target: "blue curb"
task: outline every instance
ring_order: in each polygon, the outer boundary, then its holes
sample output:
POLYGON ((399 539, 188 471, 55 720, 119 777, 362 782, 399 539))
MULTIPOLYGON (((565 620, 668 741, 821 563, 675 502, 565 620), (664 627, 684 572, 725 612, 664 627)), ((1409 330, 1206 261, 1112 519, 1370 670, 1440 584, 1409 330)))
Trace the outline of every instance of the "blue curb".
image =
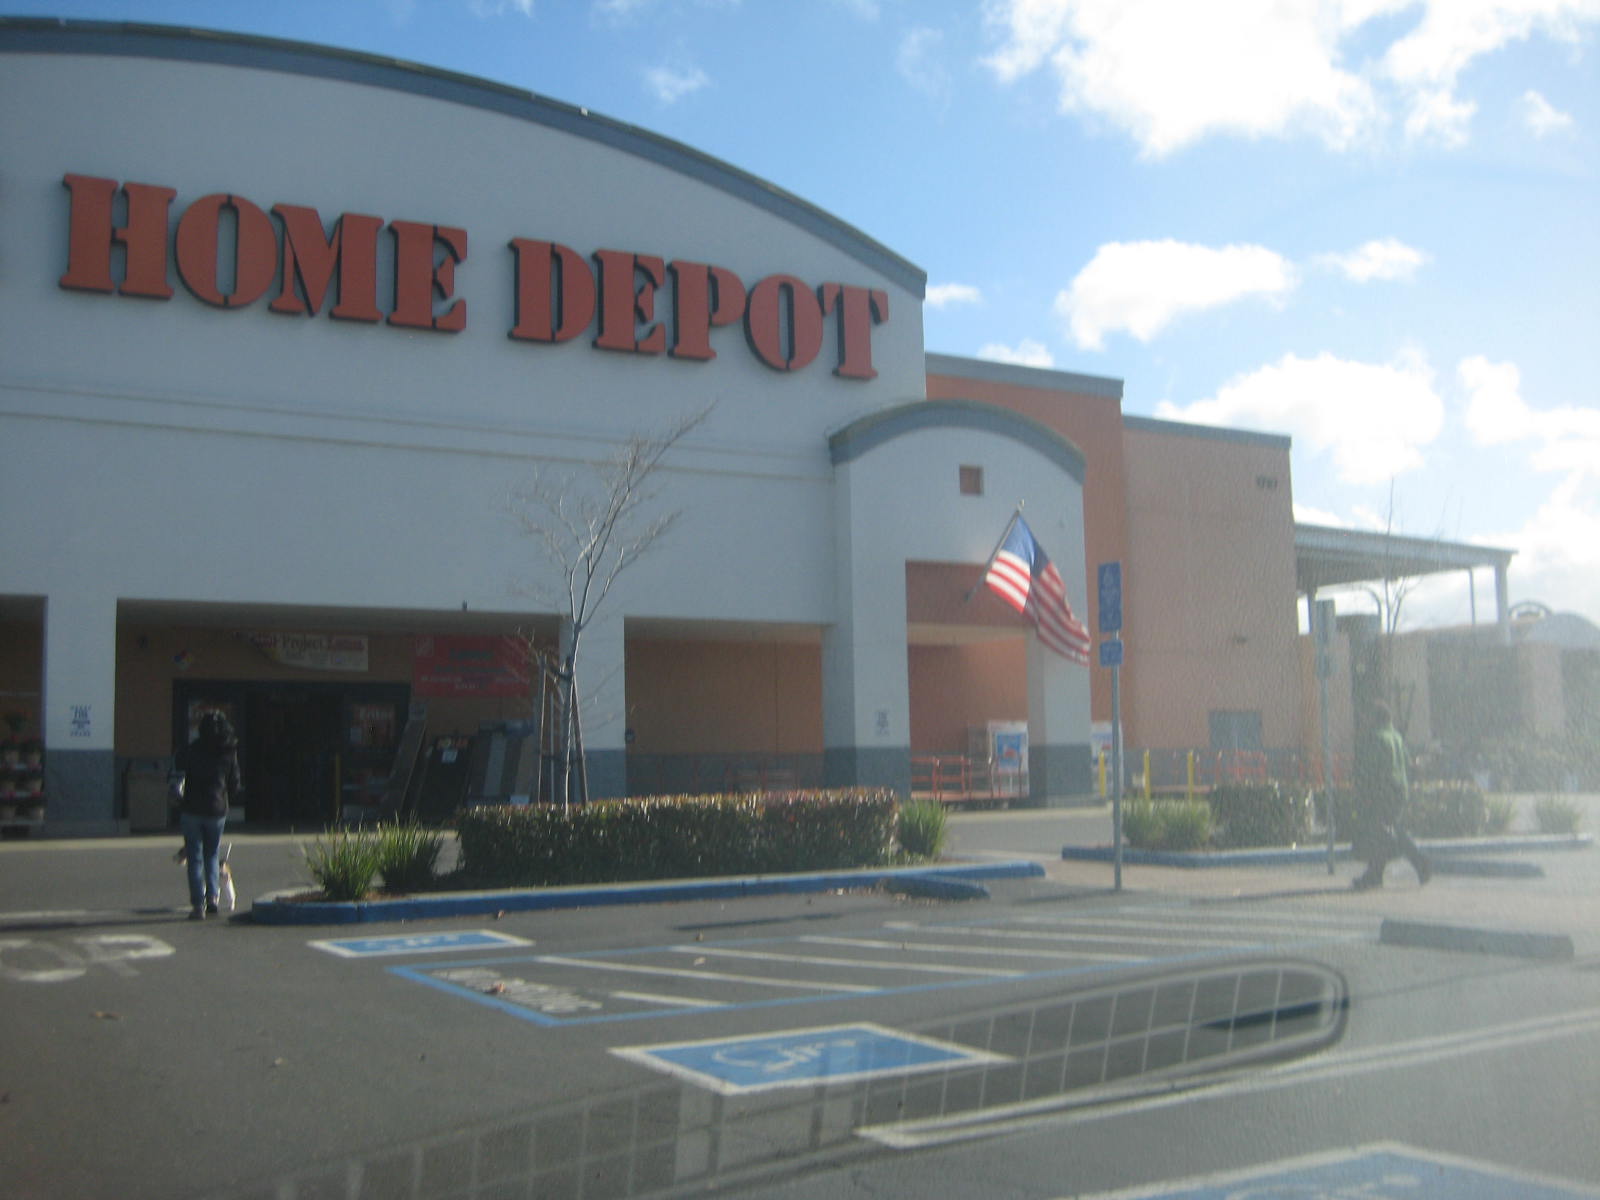
POLYGON ((1571 936, 1517 931, 1501 931, 1385 918, 1380 931, 1380 943, 1389 945, 1532 958, 1553 961, 1567 961, 1573 959, 1575 952, 1571 936))
MULTIPOLYGON (((1271 866, 1326 862, 1329 853, 1325 845, 1314 846, 1199 852, 1148 851, 1123 847, 1124 864, 1179 867, 1193 869, 1271 866)), ((1418 844, 1431 856, 1446 859, 1456 855, 1592 848, 1593 834, 1533 835, 1523 837, 1436 839, 1422 841, 1418 844)), ((1115 855, 1111 846, 1068 846, 1062 849, 1063 860, 1113 862, 1115 855)), ((1455 862, 1440 866, 1442 873, 1465 874, 1488 874, 1488 870, 1454 870, 1461 863, 1455 862)), ((1350 845, 1335 846, 1334 857, 1337 862, 1352 859, 1350 845)), ((1508 874, 1521 874, 1513 868, 1508 874)))
MULTIPOLYGON (((933 873, 926 867, 898 868, 598 886, 443 893, 402 899, 348 902, 317 901, 293 902, 281 897, 304 893, 304 889, 269 894, 254 901, 249 914, 255 923, 284 925, 319 925, 412 920, 502 913, 808 893, 872 886, 884 881, 910 881, 909 887, 976 888, 970 880, 1042 877, 1046 872, 1036 861, 942 865, 933 873)), ((973 898, 966 892, 949 898, 973 898)))
POLYGON ((1450 856, 1437 856, 1432 859, 1432 866, 1435 874, 1444 875, 1513 878, 1543 878, 1546 873, 1540 864, 1527 862, 1457 858, 1450 856))

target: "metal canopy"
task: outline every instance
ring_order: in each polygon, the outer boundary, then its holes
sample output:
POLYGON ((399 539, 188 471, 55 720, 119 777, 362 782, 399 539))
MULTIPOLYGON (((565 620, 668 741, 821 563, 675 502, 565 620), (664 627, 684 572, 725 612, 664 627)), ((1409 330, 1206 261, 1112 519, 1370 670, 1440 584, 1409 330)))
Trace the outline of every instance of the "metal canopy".
POLYGON ((1479 567, 1494 567, 1498 581, 1502 580, 1515 551, 1462 543, 1296 523, 1295 530, 1296 572, 1298 592, 1309 595, 1333 586, 1393 579, 1411 578, 1454 571, 1470 571, 1479 567))

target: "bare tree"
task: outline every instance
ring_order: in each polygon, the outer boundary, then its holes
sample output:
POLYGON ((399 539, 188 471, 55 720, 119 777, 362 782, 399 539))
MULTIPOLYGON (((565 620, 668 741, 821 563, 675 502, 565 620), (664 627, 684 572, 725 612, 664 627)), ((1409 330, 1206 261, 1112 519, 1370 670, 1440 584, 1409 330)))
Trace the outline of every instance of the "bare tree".
POLYGON ((1391 477, 1385 527, 1384 573, 1381 582, 1381 595, 1375 595, 1379 605, 1381 662, 1380 693, 1389 705, 1399 728, 1403 731, 1409 730, 1416 689, 1414 681, 1401 682, 1397 677, 1395 664, 1396 644, 1404 603, 1420 580, 1416 574, 1400 574, 1393 552, 1394 525, 1396 520, 1395 485, 1391 477))
POLYGON ((655 503, 660 491, 651 484, 669 451, 709 417, 714 405, 708 405, 655 434, 634 434, 611 458, 576 471, 553 472, 541 467, 510 499, 508 509, 521 528, 540 548, 541 556, 556 569, 558 583, 538 591, 564 620, 560 645, 553 651, 527 638, 536 696, 548 685, 555 689, 557 785, 563 804, 588 801, 588 786, 583 745, 579 659, 582 635, 600 612, 620 575, 660 542, 679 520, 680 510, 660 511, 655 503))

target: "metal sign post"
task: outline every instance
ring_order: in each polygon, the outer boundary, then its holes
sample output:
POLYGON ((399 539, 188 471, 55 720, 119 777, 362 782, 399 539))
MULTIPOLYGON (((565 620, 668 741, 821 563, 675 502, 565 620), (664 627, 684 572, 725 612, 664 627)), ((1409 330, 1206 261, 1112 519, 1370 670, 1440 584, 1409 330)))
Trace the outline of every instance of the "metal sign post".
POLYGON ((1327 830, 1327 872, 1334 875, 1335 832, 1328 707, 1328 680, 1332 673, 1331 650, 1335 618, 1335 605, 1333 601, 1313 601, 1310 614, 1315 652, 1315 674, 1318 681, 1321 749, 1321 780, 1325 823, 1327 830))
MULTIPOLYGON (((1100 663, 1112 669, 1112 763, 1114 779, 1113 790, 1114 890, 1120 892, 1122 888, 1123 848, 1123 757, 1120 688, 1120 671, 1124 655, 1124 644, 1119 636, 1113 636, 1100 644, 1100 663)), ((1101 563, 1098 568, 1098 627, 1102 634, 1119 635, 1122 628, 1122 578, 1120 562, 1101 563)))

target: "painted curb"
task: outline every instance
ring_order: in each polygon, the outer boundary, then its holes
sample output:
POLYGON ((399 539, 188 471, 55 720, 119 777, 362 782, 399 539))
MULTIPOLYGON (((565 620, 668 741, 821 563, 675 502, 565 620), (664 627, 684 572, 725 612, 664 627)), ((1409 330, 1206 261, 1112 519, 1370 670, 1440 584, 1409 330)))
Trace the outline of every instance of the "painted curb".
MULTIPOLYGON (((1329 856, 1325 845, 1207 852, 1146 851, 1124 847, 1123 860, 1125 865, 1165 866, 1194 869, 1272 866, 1325 862, 1329 856)), ((1475 839, 1435 839, 1420 841, 1419 845, 1430 855, 1444 862, 1461 854, 1508 853, 1547 850, 1572 850, 1592 848, 1593 834, 1575 834, 1475 839)), ((1062 848, 1063 860, 1105 862, 1114 861, 1114 849, 1109 846, 1068 846, 1062 848)), ((1351 861, 1351 846, 1343 844, 1335 846, 1335 861, 1351 861)), ((1449 866, 1442 866, 1442 873, 1466 874, 1489 872, 1452 869, 1460 860, 1449 866)))
POLYGON ((1505 931, 1385 918, 1382 924, 1379 939, 1382 944, 1400 946, 1530 958, 1552 961, 1566 961, 1575 958, 1574 944, 1570 936, 1521 931, 1505 931))
POLYGON ((975 886, 969 880, 1044 877, 1044 869, 1038 862, 1020 861, 944 865, 935 872, 919 867, 625 884, 600 886, 443 893, 406 899, 348 902, 292 902, 279 898, 303 893, 305 889, 272 893, 254 900, 249 915, 252 922, 281 925, 318 925, 413 920, 487 914, 808 893, 869 886, 885 881, 911 880, 914 887, 936 881, 950 888, 975 886))
POLYGON ((1441 875, 1510 878, 1544 878, 1546 873, 1542 865, 1523 861, 1488 860, 1457 858, 1446 856, 1436 856, 1431 861, 1434 874, 1441 875))

